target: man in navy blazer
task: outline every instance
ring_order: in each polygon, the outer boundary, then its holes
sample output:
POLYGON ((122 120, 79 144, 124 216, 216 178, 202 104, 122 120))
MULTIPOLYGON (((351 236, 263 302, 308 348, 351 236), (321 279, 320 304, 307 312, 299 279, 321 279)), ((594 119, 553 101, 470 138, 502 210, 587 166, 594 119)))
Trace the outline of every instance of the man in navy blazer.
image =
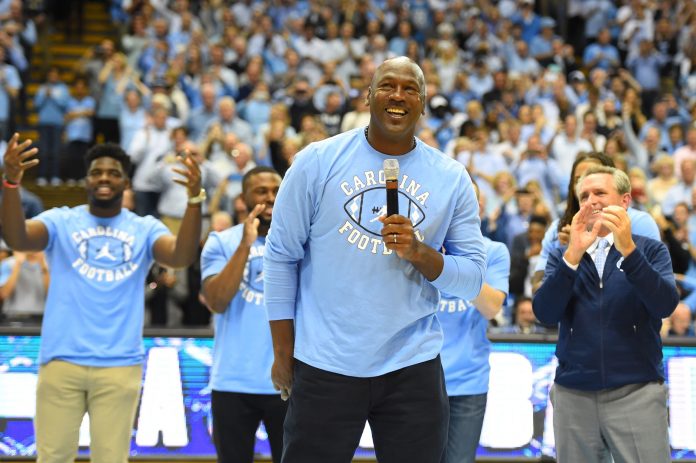
POLYGON ((610 167, 598 166, 589 169, 578 182, 576 189, 581 208, 572 220, 569 244, 551 254, 545 272, 546 278, 534 297, 533 306, 536 317, 544 324, 560 323, 556 352, 559 362, 551 395, 558 462, 602 462, 611 454, 615 462, 649 461, 653 463, 671 462, 668 434, 667 412, 660 332, 661 321, 673 312, 679 301, 668 250, 662 242, 631 234, 630 220, 626 212, 631 199, 629 178, 621 171, 610 167))

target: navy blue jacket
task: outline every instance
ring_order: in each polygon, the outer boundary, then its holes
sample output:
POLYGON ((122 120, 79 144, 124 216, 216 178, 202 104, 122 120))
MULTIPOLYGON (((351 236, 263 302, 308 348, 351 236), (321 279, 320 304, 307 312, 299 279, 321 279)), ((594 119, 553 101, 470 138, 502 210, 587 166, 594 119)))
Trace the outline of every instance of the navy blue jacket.
POLYGON ((614 246, 610 247, 601 282, 591 257, 585 252, 576 272, 567 266, 562 258, 565 248, 556 249, 550 256, 545 271, 546 278, 532 300, 535 316, 544 324, 560 324, 556 355, 559 361, 555 381, 565 387, 591 391, 665 379, 662 363, 662 344, 660 336, 661 319, 669 316, 678 304, 679 300, 668 251, 662 242, 633 234, 636 249, 624 260, 614 246))

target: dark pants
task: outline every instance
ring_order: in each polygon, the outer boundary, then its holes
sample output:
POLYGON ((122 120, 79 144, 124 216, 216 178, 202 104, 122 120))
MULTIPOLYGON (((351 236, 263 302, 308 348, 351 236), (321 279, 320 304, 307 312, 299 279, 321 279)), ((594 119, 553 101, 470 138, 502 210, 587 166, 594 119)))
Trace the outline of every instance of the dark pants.
POLYGON ((78 180, 84 179, 86 174, 85 157, 89 147, 90 146, 88 142, 80 141, 70 141, 65 148, 65 153, 62 164, 63 178, 67 179, 78 180))
POLYGON ((100 143, 111 142, 116 144, 120 143, 120 127, 118 119, 96 117, 94 120, 94 139, 96 143, 100 143))
POLYGON ((285 425, 283 463, 347 463, 352 460, 366 422, 370 423, 377 458, 380 463, 401 463, 405 462, 438 463, 446 445, 449 407, 440 357, 372 378, 350 377, 317 369, 299 361, 295 363, 293 386, 285 425))
POLYGON ((60 178, 60 150, 63 127, 58 125, 46 125, 42 124, 38 126, 39 138, 38 142, 39 150, 38 154, 40 159, 38 176, 47 179, 56 178, 60 178))
POLYGON ((213 436, 219 463, 253 463, 256 430, 262 420, 268 435, 274 463, 280 463, 283 444, 283 422, 285 418, 287 407, 287 403, 281 400, 279 394, 248 394, 212 390, 213 436))
POLYGON ((136 214, 142 216, 151 215, 155 217, 159 217, 158 210, 158 204, 160 196, 160 192, 136 191, 135 192, 135 210, 136 214))

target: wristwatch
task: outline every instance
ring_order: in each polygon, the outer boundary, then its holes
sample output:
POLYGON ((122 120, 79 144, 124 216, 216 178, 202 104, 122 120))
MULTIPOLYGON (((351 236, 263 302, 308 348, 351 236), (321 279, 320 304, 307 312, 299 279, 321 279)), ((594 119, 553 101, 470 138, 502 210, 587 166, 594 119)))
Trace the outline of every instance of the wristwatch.
POLYGON ((204 188, 201 188, 199 193, 198 195, 193 197, 189 197, 187 202, 189 205, 193 205, 198 204, 206 200, 207 196, 206 192, 204 188))

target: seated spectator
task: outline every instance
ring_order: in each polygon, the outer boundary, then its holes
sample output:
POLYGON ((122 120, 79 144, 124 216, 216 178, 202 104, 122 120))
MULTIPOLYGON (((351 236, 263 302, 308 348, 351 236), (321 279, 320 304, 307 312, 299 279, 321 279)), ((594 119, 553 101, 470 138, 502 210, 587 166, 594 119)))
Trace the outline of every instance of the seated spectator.
POLYGON ((669 337, 676 336, 686 336, 691 337, 695 336, 691 311, 688 305, 683 302, 680 302, 666 323, 665 323, 668 328, 666 335, 669 337))
POLYGON ((662 213, 666 216, 672 216, 676 205, 681 202, 686 203, 689 207, 692 206, 692 192, 696 187, 696 160, 686 158, 681 164, 681 175, 677 184, 669 190, 661 204, 662 213))
POLYGON ((669 190, 678 183, 678 179, 675 174, 674 169, 675 163, 671 156, 665 154, 660 156, 652 162, 651 169, 655 177, 649 180, 647 186, 647 191, 651 201, 656 204, 661 204, 665 198, 669 190))
POLYGON ((253 131, 251 125, 237 116, 236 108, 236 104, 233 98, 229 97, 222 97, 218 103, 218 115, 214 118, 210 120, 204 132, 207 133, 213 125, 219 125, 223 133, 233 133, 237 136, 239 140, 250 145, 253 145, 253 131))
POLYGON ((530 298, 525 296, 523 296, 516 299, 513 308, 513 324, 508 326, 502 327, 499 332, 503 333, 522 334, 541 334, 546 333, 547 329, 539 325, 532 308, 532 302, 530 298))
POLYGON ((510 294, 517 298, 524 296, 528 297, 532 297, 532 291, 531 278, 534 272, 536 265, 536 261, 542 249, 542 241, 548 225, 547 219, 541 216, 533 215, 529 219, 529 225, 526 232, 519 234, 513 238, 510 250, 511 258, 510 281, 510 294))
POLYGON ((2 301, 2 312, 6 321, 11 322, 26 323, 39 326, 44 309, 49 282, 48 266, 43 252, 15 252, 12 257, 7 258, 0 263, 0 301, 2 301))

